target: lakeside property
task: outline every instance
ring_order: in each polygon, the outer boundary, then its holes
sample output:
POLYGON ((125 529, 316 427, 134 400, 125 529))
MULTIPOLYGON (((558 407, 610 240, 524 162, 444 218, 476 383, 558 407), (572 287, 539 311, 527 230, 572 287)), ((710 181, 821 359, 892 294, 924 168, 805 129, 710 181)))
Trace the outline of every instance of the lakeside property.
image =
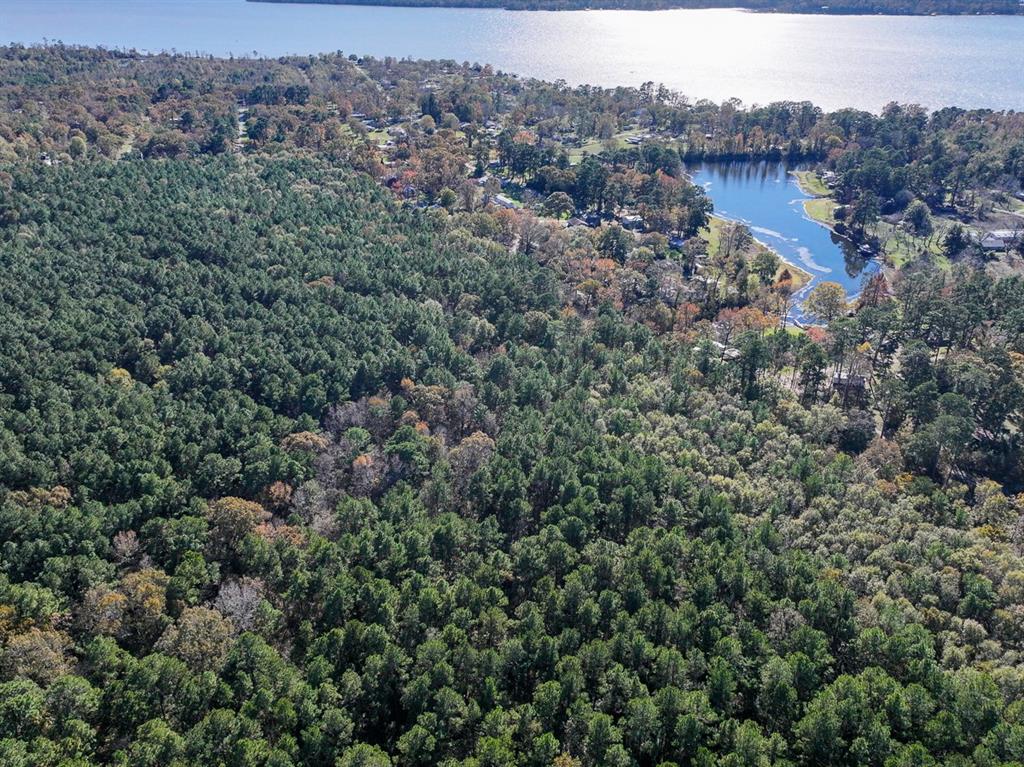
MULTIPOLYGON (((939 265, 986 263, 1021 272, 1013 206, 1024 186, 1024 115, 950 110, 931 115, 919 107, 892 105, 880 117, 848 110, 826 113, 810 104, 786 102, 743 110, 735 103, 695 102, 650 82, 639 89, 600 90, 527 80, 479 65, 343 56, 266 60, 236 60, 216 66, 239 71, 239 78, 213 94, 195 90, 208 66, 202 57, 153 57, 68 49, 64 55, 86 57, 89 67, 67 82, 72 90, 93 79, 101 91, 114 72, 180 69, 181 78, 163 79, 156 101, 139 100, 111 121, 105 96, 90 104, 88 114, 63 115, 65 100, 9 111, 0 155, 53 165, 91 157, 178 157, 196 153, 259 154, 288 144, 345 158, 389 189, 405 206, 463 217, 471 232, 486 226, 509 249, 565 262, 566 287, 588 314, 604 300, 629 306, 633 315, 661 326, 673 324, 651 295, 673 309, 685 300, 702 319, 745 307, 787 318, 817 284, 836 283, 843 303, 855 296, 880 264, 894 270, 924 255, 939 265), (728 248, 713 248, 711 214, 743 224, 732 228, 728 248), (810 276, 808 280, 786 277, 758 241, 810 276), (76 120, 74 135, 53 130, 60 119, 76 120), (976 220, 990 227, 980 236, 959 222, 976 220), (961 147, 964 134, 982 137, 967 152, 961 147), (958 172, 971 160, 986 176, 958 172), (797 169, 810 195, 801 192, 790 170, 797 169)), ((23 104, 38 78, 60 76, 30 48, 8 50, 12 105, 23 104)))
MULTIPOLYGON (((766 253, 772 254, 780 261, 773 277, 775 281, 788 281, 794 293, 798 293, 813 280, 813 275, 801 266, 788 260, 784 255, 757 237, 751 237, 750 241, 743 244, 743 256, 752 261, 766 253)), ((728 240, 727 228, 738 222, 714 214, 710 219, 708 226, 701 230, 700 235, 707 243, 707 260, 714 263, 721 255, 723 238, 728 240)))
POLYGON ((855 248, 832 230, 821 226, 804 215, 804 199, 795 177, 783 162, 734 162, 724 163, 704 163, 694 167, 691 175, 695 182, 703 186, 714 202, 716 215, 743 222, 763 247, 769 248, 794 269, 802 273, 798 284, 794 283, 793 304, 789 319, 806 321, 802 304, 815 286, 825 281, 839 283, 849 300, 860 292, 864 279, 879 270, 877 265, 857 252, 855 248))
POLYGON ((525 77, 612 88, 651 81, 688 95, 695 102, 704 98, 719 102, 736 97, 747 105, 806 100, 826 110, 849 108, 880 113, 890 101, 936 108, 952 107, 1024 110, 1024 16, 836 16, 746 12, 741 10, 587 11, 560 13, 458 8, 417 8, 261 3, 238 0, 47 0, 43 3, 20 0, 0 0, 3 40, 31 44, 49 40, 153 52, 174 50, 233 57, 307 55, 338 51, 370 56, 480 62, 525 77))
POLYGON ((802 203, 808 217, 841 236, 846 237, 877 258, 887 270, 897 270, 922 257, 927 257, 944 270, 951 269, 950 245, 962 239, 964 248, 971 244, 990 261, 990 269, 997 274, 1020 269, 1020 258, 1013 251, 1024 235, 1024 203, 1017 197, 998 190, 981 190, 971 209, 956 207, 952 203, 934 210, 920 204, 882 212, 858 232, 842 222, 844 207, 835 200, 837 176, 827 171, 793 171, 800 189, 811 197, 802 203))

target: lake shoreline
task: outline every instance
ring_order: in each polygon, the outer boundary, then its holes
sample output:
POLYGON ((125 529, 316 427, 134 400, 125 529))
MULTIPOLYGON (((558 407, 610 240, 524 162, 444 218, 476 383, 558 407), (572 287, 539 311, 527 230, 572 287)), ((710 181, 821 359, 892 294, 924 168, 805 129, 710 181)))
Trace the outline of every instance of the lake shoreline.
MULTIPOLYGON (((775 254, 794 277, 794 295, 808 286, 816 277, 800 265, 795 263, 776 248, 767 243, 752 233, 752 238, 758 247, 775 254)), ((725 223, 740 223, 749 226, 749 222, 716 213, 711 216, 712 220, 725 223)))
MULTIPOLYGON (((825 220, 820 211, 816 213, 810 203, 826 200, 832 202, 832 211, 838 206, 829 190, 826 195, 811 186, 808 176, 813 176, 817 180, 813 171, 791 171, 800 190, 811 198, 803 202, 804 211, 809 219, 824 227, 837 236, 855 245, 854 241, 848 237, 837 232, 831 222, 825 220)), ((879 253, 865 259, 876 263, 884 277, 891 282, 899 270, 879 253)))
POLYGON ((88 0, 48 0, 43 4, 20 0, 0 0, 5 40, 29 46, 56 39, 68 44, 153 53, 186 52, 203 56, 270 59, 341 51, 359 57, 471 62, 525 78, 612 90, 651 81, 694 101, 724 102, 734 97, 747 106, 787 102, 809 102, 828 112, 850 108, 879 115, 888 103, 919 104, 932 111, 952 106, 964 109, 1024 110, 1024 47, 1024 16, 907 16, 792 14, 722 9, 679 9, 645 13, 600 11, 515 13, 498 9, 265 2, 234 0, 88 0))
POLYGON ((793 176, 800 191, 810 198, 802 202, 803 210, 809 219, 825 227, 838 236, 850 240, 834 230, 834 218, 830 215, 827 219, 822 211, 817 210, 808 204, 817 201, 826 200, 831 201, 833 206, 832 211, 838 205, 827 190, 816 189, 812 187, 809 177, 817 178, 813 171, 798 171, 792 170, 788 173, 793 176))
MULTIPOLYGON (((811 198, 803 201, 803 209, 808 219, 828 229, 831 233, 855 246, 855 242, 847 236, 837 232, 834 227, 834 218, 831 213, 838 206, 831 194, 831 190, 823 190, 814 187, 810 180, 811 176, 820 185, 816 175, 813 171, 789 171, 796 180, 798 188, 811 198), (831 204, 830 214, 827 221, 822 211, 816 210, 812 204, 819 201, 827 201, 831 204)), ((897 270, 887 263, 885 259, 876 254, 864 259, 876 263, 886 279, 891 280, 897 270)), ((856 298, 859 293, 850 297, 856 298)))
MULTIPOLYGON (((801 331, 816 323, 809 321, 800 309, 802 302, 801 298, 809 292, 817 276, 813 274, 789 258, 777 248, 773 247, 752 233, 751 236, 757 248, 763 249, 772 253, 781 260, 782 266, 779 271, 789 271, 793 278, 793 287, 791 295, 792 304, 783 318, 784 325, 791 325, 801 331)), ((735 219, 720 215, 712 215, 712 220, 723 223, 742 223, 749 227, 749 223, 740 219, 735 219)), ((713 225, 709 221, 709 227, 713 225)))
POLYGON ((833 228, 807 214, 803 202, 823 199, 818 195, 825 190, 805 178, 800 184, 799 167, 780 163, 756 163, 702 164, 688 169, 688 175, 707 190, 714 203, 717 217, 747 223, 759 247, 765 247, 776 253, 800 281, 794 292, 794 307, 788 319, 807 323, 802 306, 809 292, 822 282, 829 281, 841 284, 849 300, 854 300, 863 288, 863 279, 883 268, 879 261, 854 255, 849 239, 836 234, 833 228))

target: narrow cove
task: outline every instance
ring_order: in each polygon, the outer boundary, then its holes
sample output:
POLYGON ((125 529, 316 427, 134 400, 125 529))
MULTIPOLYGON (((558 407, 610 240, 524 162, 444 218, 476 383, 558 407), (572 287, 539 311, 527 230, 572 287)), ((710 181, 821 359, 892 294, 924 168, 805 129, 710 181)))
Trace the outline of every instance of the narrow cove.
POLYGON ((850 299, 858 294, 865 278, 878 271, 878 262, 862 257, 854 245, 809 217, 804 208, 804 202, 813 198, 801 189, 792 171, 800 170, 780 162, 757 162, 704 163, 691 166, 688 170, 693 182, 704 187, 714 202, 715 214, 723 218, 740 221, 748 225, 755 238, 774 251, 787 262, 807 272, 813 278, 796 293, 788 319, 800 323, 807 322, 802 307, 808 293, 824 280, 840 283, 850 299))

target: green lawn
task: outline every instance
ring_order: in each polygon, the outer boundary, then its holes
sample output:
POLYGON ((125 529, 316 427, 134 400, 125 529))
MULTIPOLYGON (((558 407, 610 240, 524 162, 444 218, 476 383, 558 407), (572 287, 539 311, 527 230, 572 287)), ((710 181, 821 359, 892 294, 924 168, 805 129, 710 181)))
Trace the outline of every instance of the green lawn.
POLYGON ((815 172, 811 171, 794 171, 793 174, 796 178, 801 188, 805 193, 819 197, 830 197, 831 191, 821 180, 815 172))
POLYGON ((883 220, 876 223, 872 228, 872 234, 882 242, 882 256, 896 268, 900 268, 919 257, 924 252, 931 253, 935 258, 935 263, 944 269, 950 268, 950 264, 942 249, 942 242, 952 222, 936 217, 933 221, 934 231, 927 237, 921 237, 910 234, 883 220))
MULTIPOLYGON (((948 269, 950 265, 942 250, 942 240, 953 222, 933 216, 933 233, 927 237, 915 236, 883 220, 872 226, 871 232, 882 244, 882 255, 888 263, 897 268, 901 268, 925 252, 931 253, 941 268, 948 269)), ((832 199, 831 192, 815 173, 810 171, 795 171, 794 175, 805 194, 815 195, 813 199, 804 201, 805 212, 811 219, 830 227, 834 224, 834 213, 837 203, 832 199)))
MULTIPOLYGON (((578 164, 587 155, 596 155, 604 151, 609 142, 616 148, 625 148, 631 145, 625 140, 630 136, 645 133, 643 129, 634 128, 617 133, 608 140, 595 139, 586 143, 581 147, 570 148, 569 153, 570 164, 578 164)), ((675 141, 658 138, 659 143, 671 144, 675 141)))
POLYGON ((804 201, 804 208, 807 215, 812 219, 829 227, 834 224, 834 211, 837 205, 831 198, 817 197, 812 199, 804 201))
POLYGON ((708 254, 709 258, 714 258, 718 251, 720 239, 720 233, 722 226, 726 223, 725 220, 715 216, 712 216, 707 227, 701 230, 699 234, 708 244, 708 254))
POLYGON ((834 211, 837 205, 831 195, 831 191, 813 171, 794 171, 793 173, 802 191, 806 194, 813 195, 813 199, 804 201, 804 209, 809 218, 831 228, 834 223, 834 211))

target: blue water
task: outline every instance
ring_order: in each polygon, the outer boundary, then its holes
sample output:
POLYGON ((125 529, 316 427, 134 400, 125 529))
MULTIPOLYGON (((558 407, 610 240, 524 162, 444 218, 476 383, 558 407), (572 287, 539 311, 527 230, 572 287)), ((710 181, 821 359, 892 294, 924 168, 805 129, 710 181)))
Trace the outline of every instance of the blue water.
POLYGON ((851 298, 860 292, 865 277, 879 271, 877 262, 863 258, 850 243, 808 217, 804 210, 803 201, 811 198, 799 188, 795 178, 783 163, 758 162, 703 163, 689 169, 694 182, 705 187, 714 202, 716 216, 747 223, 757 239, 774 250, 787 262, 798 266, 811 274, 814 279, 796 295, 797 302, 789 318, 799 320, 804 319, 800 304, 810 290, 823 280, 840 283, 851 298))
POLYGON ((399 8, 251 3, 240 0, 0 0, 0 41, 32 44, 47 40, 154 51, 173 50, 221 55, 347 53, 478 62, 527 76, 609 87, 659 82, 690 97, 721 101, 735 97, 749 105, 781 100, 808 100, 825 109, 852 107, 878 112, 890 100, 933 107, 956 106, 1024 110, 1024 17, 907 17, 758 14, 735 10, 517 12, 483 9, 399 8))

